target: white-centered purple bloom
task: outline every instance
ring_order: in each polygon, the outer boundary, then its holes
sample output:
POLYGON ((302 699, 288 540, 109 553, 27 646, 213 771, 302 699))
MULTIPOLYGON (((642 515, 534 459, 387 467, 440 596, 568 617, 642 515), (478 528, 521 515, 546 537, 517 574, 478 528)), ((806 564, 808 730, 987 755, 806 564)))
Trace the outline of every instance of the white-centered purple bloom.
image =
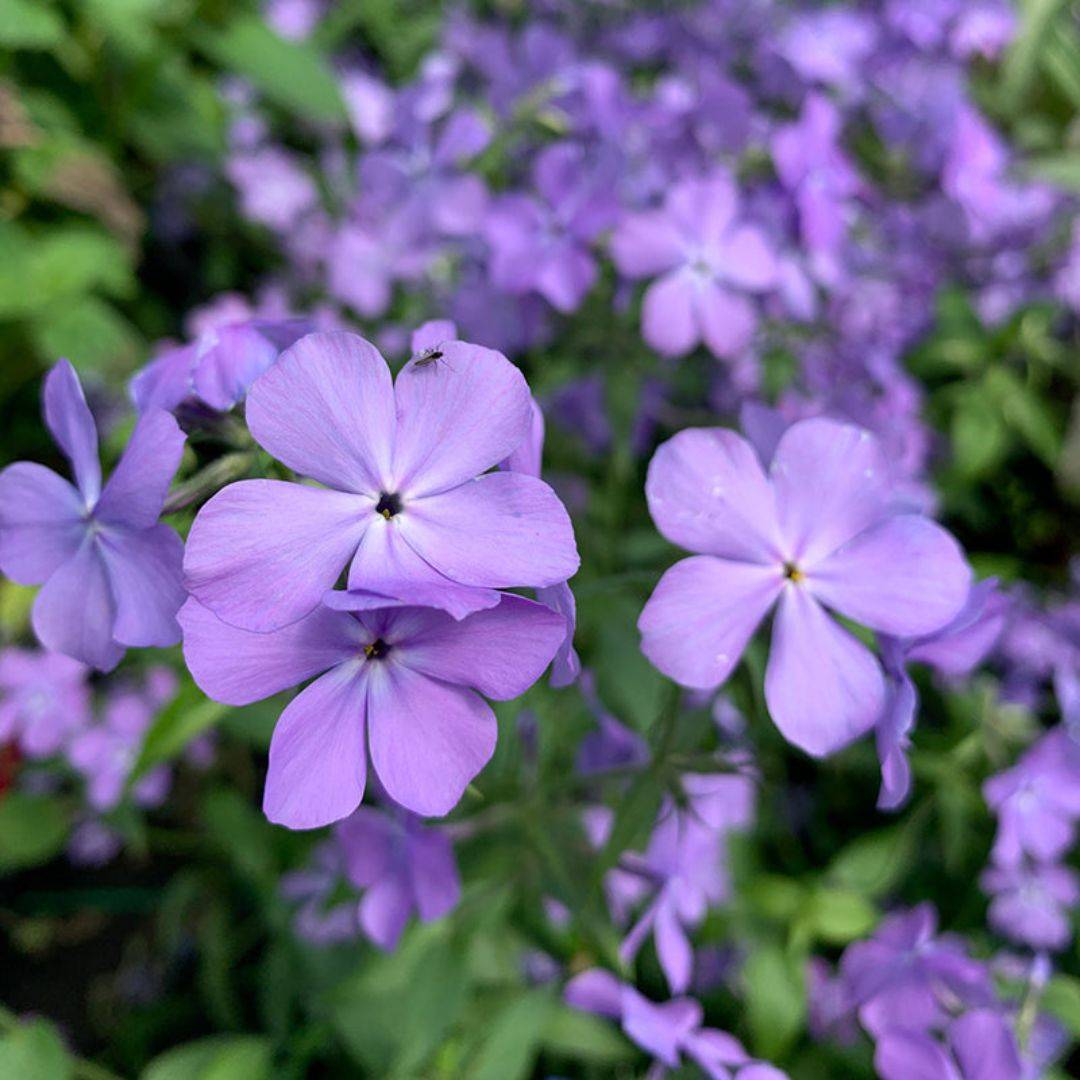
POLYGON ((263 806, 269 819, 292 828, 314 828, 345 818, 357 808, 365 790, 368 750, 376 773, 389 797, 407 809, 425 816, 448 814, 493 753, 497 734, 496 717, 480 695, 504 701, 519 696, 543 673, 565 638, 565 619, 545 606, 508 593, 493 607, 456 620, 444 612, 428 608, 402 607, 353 613, 320 608, 277 632, 255 633, 230 626, 193 598, 181 610, 185 659, 198 685, 213 699, 234 705, 249 704, 317 676, 284 710, 273 732, 263 806))
POLYGON ((642 335, 661 355, 681 356, 703 341, 716 357, 733 358, 748 346, 758 323, 754 303, 746 293, 764 292, 778 283, 778 263, 763 231, 738 219, 739 199, 735 182, 727 172, 718 170, 705 179, 684 181, 671 188, 662 209, 626 216, 611 239, 611 252, 619 272, 630 279, 656 278, 645 291, 642 309, 642 335))
POLYGON ((0 570, 20 584, 43 585, 34 603, 32 620, 36 635, 48 649, 65 654, 106 672, 116 666, 128 646, 169 646, 181 639, 175 616, 185 597, 181 571, 183 543, 172 527, 157 523, 167 491, 180 460, 185 437, 172 416, 161 410, 148 410, 136 425, 127 448, 108 482, 102 487, 96 428, 73 367, 62 360, 46 376, 43 398, 45 423, 75 472, 76 486, 42 465, 19 461, 0 472, 0 570))
POLYGON ((666 1069, 679 1069, 684 1057, 698 1065, 710 1080, 785 1080, 786 1074, 773 1066, 753 1059, 733 1036, 720 1030, 702 1027, 703 1012, 699 1003, 691 998, 676 998, 664 1003, 653 1003, 631 985, 621 982, 610 972, 595 968, 580 973, 570 980, 565 989, 565 999, 572 1007, 620 1021, 625 1034, 664 1068, 649 1074, 651 1078, 666 1075, 666 1069))
POLYGON ((439 827, 426 826, 413 815, 400 810, 384 812, 370 807, 361 807, 335 827, 335 836, 343 852, 345 873, 352 884, 365 891, 358 908, 360 927, 370 940, 384 950, 393 951, 414 912, 421 922, 429 922, 442 917, 455 907, 460 897, 461 887, 451 841, 439 827))
POLYGON ((73 734, 81 730, 91 719, 90 691, 88 681, 89 671, 85 665, 61 654, 8 648, 0 652, 0 743, 15 741, 28 758, 47 757, 61 750, 73 734))
POLYGON ((646 491, 652 516, 660 532, 672 542, 699 554, 667 570, 639 618, 643 651, 660 670, 688 688, 711 689, 725 682, 759 624, 776 604, 764 692, 771 717, 788 740, 813 755, 829 754, 870 729, 882 713, 886 693, 880 665, 868 648, 826 614, 825 608, 884 633, 906 638, 931 633, 956 617, 969 593, 970 571, 954 538, 937 524, 916 514, 896 513, 886 460, 875 438, 859 428, 820 418, 794 423, 780 439, 767 475, 751 445, 731 430, 691 428, 660 446, 650 464, 646 491))
POLYGON ((1036 950, 1063 950, 1073 937, 1072 914, 1080 902, 1080 876, 1069 866, 1049 863, 1009 866, 989 866, 980 877, 981 889, 992 897, 988 911, 988 920, 991 926, 1007 938, 1036 950))
POLYGON ((185 566, 190 593, 221 618, 245 629, 267 631, 284 627, 314 610, 348 566, 348 594, 334 594, 330 601, 350 609, 400 603, 439 606, 459 616, 498 603, 498 587, 559 585, 577 572, 578 558, 569 517, 553 491, 540 479, 511 471, 486 472, 513 453, 530 432, 531 396, 522 374, 499 353, 461 342, 447 342, 440 357, 414 357, 393 382, 385 361, 369 342, 350 334, 314 334, 300 340, 250 388, 246 418, 258 444, 289 467, 326 487, 269 480, 246 481, 227 486, 202 508, 189 535, 185 566))

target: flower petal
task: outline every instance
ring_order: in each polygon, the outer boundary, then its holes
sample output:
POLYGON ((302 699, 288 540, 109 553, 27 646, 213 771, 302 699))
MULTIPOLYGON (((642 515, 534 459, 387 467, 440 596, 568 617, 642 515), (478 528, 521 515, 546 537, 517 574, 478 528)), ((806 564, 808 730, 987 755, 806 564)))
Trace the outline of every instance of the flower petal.
POLYGON ((660 964, 673 994, 683 994, 689 986, 693 971, 693 951, 684 929, 678 919, 674 904, 664 899, 658 905, 654 928, 654 942, 660 964))
POLYGON ((491 710, 474 691, 444 684, 396 663, 373 665, 369 679, 368 710, 370 750, 375 771, 390 797, 409 810, 424 816, 443 816, 455 807, 465 789, 493 755, 497 736, 497 723, 491 710))
POLYGON ((915 515, 903 515, 887 519, 854 537, 807 574, 807 585, 820 601, 849 618, 881 632, 900 637, 911 637, 927 634, 948 624, 963 607, 970 589, 971 573, 956 539, 936 523, 915 515))
POLYGON ((420 919, 425 922, 440 918, 456 905, 461 895, 461 885, 454 856, 453 847, 446 833, 436 828, 412 829, 407 839, 413 891, 420 919))
POLYGON ((34 603, 32 618, 35 634, 46 648, 63 653, 105 672, 112 670, 126 651, 112 639, 116 609, 103 562, 93 541, 86 539, 73 556, 62 564, 43 586, 34 603))
POLYGON ((196 343, 169 349, 152 360, 133 377, 129 385, 129 392, 136 409, 141 413, 152 408, 160 408, 171 412, 193 393, 192 378, 198 356, 196 343))
POLYGON ((796 585, 786 585, 774 623, 771 648, 765 679, 765 696, 771 717, 786 739, 814 757, 832 753, 872 728, 884 707, 884 683, 880 667, 868 649, 832 620, 805 589, 796 585))
POLYGON ((188 537, 184 566, 189 592, 222 618, 249 630, 266 631, 282 628, 314 609, 350 560, 374 514, 370 500, 349 494, 273 480, 252 480, 231 484, 211 499, 198 513, 188 537))
POLYGON ((416 611, 419 622, 397 650, 401 662, 413 670, 445 682, 471 687, 488 697, 498 700, 509 700, 525 692, 544 672, 565 638, 566 626, 564 618, 546 606, 515 595, 504 595, 496 608, 476 612, 458 622, 442 612, 423 610, 416 611))
POLYGON ((578 569, 579 561, 572 526, 563 504, 544 481, 518 473, 499 472, 485 475, 449 491, 410 503, 397 519, 405 541, 429 564, 458 583, 496 588, 519 586, 543 587, 569 580, 578 569))
POLYGON ((408 892, 406 881, 395 874, 388 874, 370 886, 359 903, 359 916, 361 927, 372 943, 385 951, 394 951, 412 912, 412 899, 408 892))
POLYGON ((286 708, 279 719, 272 735, 263 803, 264 812, 270 821, 294 829, 310 829, 326 825, 350 815, 361 802, 366 782, 365 723, 366 682, 358 664, 345 663, 329 671, 303 690, 286 708))
POLYGON ((573 644, 576 627, 576 600, 568 583, 564 582, 553 586, 537 589, 536 600, 562 615, 565 625, 565 636, 552 662, 550 685, 555 688, 562 688, 571 685, 581 674, 581 663, 573 644))
POLYGON ((235 324, 212 330, 200 343, 199 358, 193 374, 193 387, 199 398, 213 409, 227 411, 240 401, 255 379, 269 368, 277 358, 280 350, 270 340, 249 324, 235 324))
POLYGON ((46 467, 31 462, 17 462, 0 472, 0 570, 13 580, 26 585, 42 583, 64 562, 75 555, 86 533, 85 509, 78 491, 68 482, 46 467))
POLYGON ((673 543, 694 552, 760 563, 780 563, 779 528, 773 492, 752 446, 734 432, 718 429, 684 429, 659 447, 650 462, 646 484, 646 495, 653 520, 662 535, 673 543))
POLYGON ((77 375, 69 360, 60 360, 50 371, 45 379, 43 395, 43 408, 45 423, 56 442, 72 465, 78 487, 88 505, 94 505, 101 491, 101 475, 96 428, 77 375))
POLYGON ((105 565, 116 608, 113 637, 124 645, 146 647, 166 647, 179 642, 182 634, 175 616, 186 598, 183 582, 183 542, 175 531, 163 524, 137 531, 113 527, 99 534, 99 549, 105 565))
POLYGON ((603 969, 596 968, 581 972, 569 980, 564 991, 564 999, 570 1006, 579 1010, 618 1019, 622 1012, 623 986, 612 973, 603 969))
POLYGON ((249 391, 245 415, 252 434, 263 448, 295 471, 336 489, 378 495, 389 475, 394 443, 395 409, 390 371, 377 349, 363 338, 349 333, 316 333, 303 337, 283 353, 276 364, 257 379, 249 391))
POLYGON ((336 610, 347 611, 373 610, 382 607, 421 606, 441 609, 460 619, 474 611, 495 606, 499 601, 499 593, 492 589, 460 585, 437 571, 420 557, 403 538, 397 520, 385 520, 381 515, 374 515, 350 566, 347 592, 330 592, 322 601, 336 610))
POLYGON ((610 241, 611 255, 620 274, 631 279, 653 277, 683 263, 685 245, 683 237, 667 215, 662 210, 628 215, 618 227, 610 241))
POLYGON ((148 528, 158 521, 167 492, 179 465, 185 441, 185 436, 173 416, 163 410, 154 409, 146 411, 136 425, 126 449, 106 485, 94 514, 102 521, 120 523, 137 528, 148 528))
POLYGON ((499 352, 458 341, 444 342, 441 357, 418 367, 416 357, 399 372, 394 391, 398 412, 398 428, 393 467, 395 489, 411 499, 446 490, 470 480, 509 456, 529 433, 531 421, 531 395, 522 373, 499 352))
POLYGON ((779 270, 774 253, 764 233, 754 226, 742 225, 732 229, 725 234, 719 246, 720 250, 718 262, 724 280, 748 290, 768 290, 778 282, 779 270))
POLYGON ((794 423, 781 437, 770 469, 782 531, 787 547, 785 557, 798 561, 804 571, 882 517, 889 501, 887 465, 879 444, 870 433, 854 426, 823 418, 813 418, 794 423))
POLYGON ((696 318, 706 345, 716 358, 729 359, 738 357, 750 344, 757 326, 757 317, 753 304, 745 297, 730 291, 712 282, 702 282, 694 295, 696 318))
POLYGON ((305 617, 279 630, 267 633, 257 633, 230 626, 194 598, 190 598, 181 609, 178 618, 183 629, 185 661, 197 684, 210 698, 232 705, 244 705, 263 699, 321 673, 357 655, 362 649, 363 636, 356 621, 347 614, 317 608, 305 617))
POLYGON ((648 287, 643 297, 641 328, 645 341, 664 356, 680 356, 690 351, 699 341, 701 337, 695 310, 697 287, 692 277, 682 269, 676 269, 659 278, 648 287))
POLYGON ((1006 1080, 1023 1075, 1024 1067, 1019 1054, 1015 1037, 1002 1015, 991 1007, 969 1010, 953 1022, 949 1030, 949 1038, 966 1080, 1006 1080))
POLYGON ((725 681, 737 664, 749 640, 782 589, 783 580, 778 568, 724 560, 708 556, 697 556, 677 562, 662 577, 638 620, 642 651, 658 669, 682 685, 710 690, 725 681))

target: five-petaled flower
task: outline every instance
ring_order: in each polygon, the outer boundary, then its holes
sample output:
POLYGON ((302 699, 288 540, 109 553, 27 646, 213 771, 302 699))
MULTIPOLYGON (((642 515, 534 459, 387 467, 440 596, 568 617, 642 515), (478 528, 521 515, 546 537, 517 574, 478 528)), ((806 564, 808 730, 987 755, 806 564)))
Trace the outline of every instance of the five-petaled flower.
POLYGON ((507 593, 494 606, 458 620, 434 608, 404 607, 348 612, 320 607, 292 624, 269 634, 245 631, 226 624, 193 598, 180 611, 186 661, 198 685, 212 698, 233 705, 252 703, 318 675, 283 711, 272 737, 263 808, 270 820, 294 828, 314 828, 346 817, 358 807, 365 789, 367 750, 383 788, 398 803, 421 816, 447 814, 494 752, 497 730, 496 717, 480 695, 503 701, 519 696, 543 673, 566 636, 564 617, 544 605, 507 593))
POLYGON ((134 429, 129 445, 103 489, 96 430, 75 371, 67 361, 61 361, 47 374, 43 397, 45 423, 75 471, 76 487, 39 463, 17 462, 0 473, 0 570, 21 584, 44 584, 34 603, 32 621, 41 644, 106 672, 116 666, 128 646, 169 646, 181 639, 175 615, 185 598, 181 570, 183 544, 173 528, 158 522, 167 491, 178 466, 185 438, 173 417, 159 408, 146 411, 134 429))
POLYGON ((699 554, 679 562, 665 573, 639 619, 643 651, 660 670, 685 686, 708 690, 727 680, 757 627, 776 604, 764 696, 772 718, 787 740, 814 755, 827 755, 870 729, 883 711, 885 692, 881 666, 867 647, 825 614, 825 607, 877 631, 900 637, 918 637, 943 627, 959 613, 968 595, 971 574, 957 542, 942 527, 924 517, 898 511, 881 447, 869 432, 824 418, 794 423, 779 440, 768 474, 750 444, 730 430, 689 429, 659 447, 649 467, 646 492, 653 519, 665 538, 699 554))
POLYGON ((458 617, 499 604, 498 588, 541 587, 562 583, 576 572, 578 557, 568 514, 550 487, 536 477, 508 471, 487 472, 515 451, 530 431, 531 397, 523 375, 499 353, 462 342, 446 342, 439 361, 417 367, 417 357, 405 366, 394 384, 385 361, 370 343, 352 334, 332 333, 303 337, 252 385, 247 404, 247 424, 261 446, 290 468, 325 487, 271 480, 242 481, 224 488, 200 511, 189 536, 185 565, 189 591, 204 605, 232 625, 255 631, 279 630, 312 612, 322 601, 351 610, 406 604, 439 607, 458 617), (349 593, 330 592, 347 566, 349 593))

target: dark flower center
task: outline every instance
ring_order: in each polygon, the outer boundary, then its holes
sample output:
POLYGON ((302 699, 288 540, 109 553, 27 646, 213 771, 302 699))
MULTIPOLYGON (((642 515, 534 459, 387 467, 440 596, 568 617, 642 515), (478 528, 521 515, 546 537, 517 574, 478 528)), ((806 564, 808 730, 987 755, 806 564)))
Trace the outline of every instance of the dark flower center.
POLYGON ((366 659, 375 660, 385 658, 390 649, 390 645, 385 642, 381 639, 377 639, 363 648, 366 659))
POLYGON ((784 577, 793 583, 798 584, 804 579, 804 574, 793 562, 786 562, 783 569, 784 577))
POLYGON ((397 494, 390 494, 382 492, 376 507, 376 512, 380 514, 388 520, 402 510, 402 504, 400 498, 397 494))

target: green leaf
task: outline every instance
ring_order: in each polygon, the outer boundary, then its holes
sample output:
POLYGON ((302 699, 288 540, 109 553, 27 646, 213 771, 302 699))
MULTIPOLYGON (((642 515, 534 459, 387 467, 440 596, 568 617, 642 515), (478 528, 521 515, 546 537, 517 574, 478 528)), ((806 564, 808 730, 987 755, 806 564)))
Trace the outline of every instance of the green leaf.
POLYGON ((185 680, 178 694, 157 716, 145 735, 140 753, 131 776, 131 782, 135 782, 152 767, 171 760, 181 753, 192 740, 215 725, 226 713, 230 707, 208 699, 191 680, 185 680))
POLYGON ((636 844, 644 841, 655 823, 663 795, 663 789, 657 777, 650 770, 637 775, 617 806, 610 834, 595 864, 595 872, 601 876, 614 866, 622 853, 636 844))
POLYGON ((1004 104, 1008 111, 1014 114, 1018 112, 1035 79, 1046 39, 1060 10, 1065 6, 1065 0, 1028 0, 1023 5, 1023 19, 1020 31, 1016 37, 1003 63, 1001 91, 1004 104))
POLYGON ((610 1065, 621 1064, 634 1060, 638 1053, 610 1023, 596 1016, 573 1009, 562 1003, 557 1003, 554 1012, 549 1018, 542 1036, 542 1047, 547 1052, 597 1065, 610 1065))
POLYGON ((778 946, 768 943, 752 952, 745 965, 743 975, 746 988, 748 1016, 755 1051, 761 1057, 771 1059, 782 1057, 794 1041, 803 1025, 805 1017, 805 1001, 801 960, 798 966, 787 958, 778 946))
POLYGON ((1036 177, 1060 187, 1076 192, 1080 192, 1080 154, 1072 153, 1065 153, 1058 155, 1050 155, 1033 159, 1028 164, 1029 171, 1036 177))
POLYGON ((866 897, 875 898, 885 895, 901 881, 911 868, 916 834, 909 824, 893 826, 860 836, 842 849, 835 857, 827 872, 828 879, 866 897))
POLYGON ((110 304, 95 296, 87 295, 38 315, 31 324, 30 333, 40 353, 46 358, 67 357, 81 371, 111 371, 125 374, 132 369, 142 350, 142 340, 133 326, 110 304))
POLYGON ((44 1020, 37 1020, 17 1026, 0 1041, 0 1077, 22 1080, 67 1080, 74 1076, 73 1065, 55 1028, 44 1020))
POLYGON ((1047 984, 1041 1002, 1042 1007, 1062 1022, 1074 1039, 1080 1039, 1080 979, 1063 974, 1059 974, 1052 977, 1047 984))
POLYGON ((842 945, 866 935, 877 922, 877 911, 865 898, 854 891, 822 887, 814 890, 811 896, 809 909, 804 916, 811 931, 820 939, 830 944, 842 945))
POLYGON ((46 862, 59 852, 66 840, 69 822, 61 804, 55 798, 13 791, 7 793, 0 803, 0 871, 8 872, 46 862))
POLYGON ((46 49, 57 44, 63 39, 65 32, 64 23, 47 0, 0 0, 0 45, 12 48, 46 49))
POLYGON ((203 802, 203 816, 205 829, 227 856, 240 875, 267 889, 267 894, 272 896, 276 881, 276 863, 272 843, 272 827, 266 820, 239 792, 229 788, 218 788, 205 795, 203 802))
POLYGON ((259 90, 282 107, 316 121, 345 122, 347 116, 336 78, 324 57, 310 45, 281 38, 256 16, 241 16, 220 30, 199 30, 193 36, 196 47, 224 67, 251 80, 259 90))
POLYGON ((1056 420, 1047 403, 1012 371, 1001 366, 988 372, 986 378, 987 391, 993 397, 1006 421, 1021 437, 1035 454, 1050 468, 1055 467, 1061 448, 1061 438, 1056 420))
POLYGON ((154 1059, 141 1074, 140 1080, 265 1080, 270 1077, 271 1055, 269 1042, 263 1037, 238 1035, 209 1037, 175 1047, 154 1059))
POLYGON ((964 477, 970 479, 986 475, 1002 462, 1009 449, 1009 433, 1000 412, 980 385, 965 391, 958 399, 951 426, 951 436, 954 458, 957 468, 964 477))
POLYGON ((472 1080, 523 1080, 531 1074, 544 1032, 557 1003, 548 989, 528 990, 511 999, 485 1025, 485 1039, 468 1073, 472 1080))

